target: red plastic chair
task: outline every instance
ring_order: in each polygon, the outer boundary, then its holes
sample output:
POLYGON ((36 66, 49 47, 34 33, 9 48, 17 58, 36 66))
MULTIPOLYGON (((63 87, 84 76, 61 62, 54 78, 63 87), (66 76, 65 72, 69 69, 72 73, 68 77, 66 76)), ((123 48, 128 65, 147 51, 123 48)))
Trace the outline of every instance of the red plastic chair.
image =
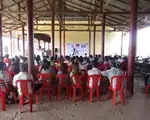
POLYGON ((16 98, 17 100, 15 92, 9 92, 9 91, 4 82, 4 80, 0 79, 0 84, 3 84, 5 88, 5 91, 2 91, 0 87, 0 95, 2 104, 2 108, 3 112, 6 108, 5 106, 7 105, 5 105, 6 101, 6 94, 8 93, 12 93, 13 96, 15 100, 15 104, 16 102, 16 98))
POLYGON ((104 70, 108 70, 110 67, 109 63, 104 63, 103 68, 104 70))
POLYGON ((72 66, 68 66, 68 71, 71 72, 72 70, 72 66))
POLYGON ((60 71, 60 66, 61 65, 57 66, 57 71, 60 71))
POLYGON ((8 75, 11 85, 13 82, 13 77, 17 74, 15 73, 10 71, 6 71, 7 76, 8 75))
MULTIPOLYGON (((69 83, 66 83, 66 79, 68 76, 68 74, 59 74, 61 75, 57 75, 56 78, 58 81, 58 93, 57 97, 58 101, 60 101, 61 89, 62 88, 66 88, 66 98, 68 101, 69 97, 69 86, 70 88, 69 83)), ((69 82, 69 81, 68 80, 68 82, 69 82)))
POLYGON ((74 75, 70 78, 73 79, 75 79, 76 80, 75 85, 72 85, 73 91, 73 100, 75 103, 76 97, 76 89, 79 88, 81 93, 81 98, 83 102, 84 98, 84 94, 83 83, 84 77, 85 79, 84 75, 74 75))
MULTIPOLYGON (((1 90, 3 89, 0 88, 0 95, 2 106, 2 110, 3 112, 6 108, 6 90, 5 92, 1 90)), ((4 84, 4 87, 5 85, 3 80, 2 80, 0 80, 0 84, 4 84)), ((6 88, 7 87, 5 87, 5 88, 6 88)))
POLYGON ((116 103, 116 97, 117 91, 120 91, 120 98, 122 102, 123 105, 124 103, 124 91, 123 84, 124 80, 127 80, 127 76, 114 76, 111 78, 111 82, 110 85, 108 89, 108 97, 110 97, 110 91, 114 92, 113 93, 113 97, 112 95, 113 99, 112 103, 115 105, 116 103), (116 79, 116 88, 113 88, 113 80, 116 79))
POLYGON ((50 89, 51 83, 50 83, 52 79, 52 74, 45 74, 39 73, 38 76, 40 82, 41 80, 43 85, 42 88, 40 90, 40 100, 42 100, 43 94, 45 92, 43 92, 46 87, 48 91, 48 99, 49 101, 51 97, 50 93, 50 89))
POLYGON ((35 69, 38 71, 39 71, 40 66, 38 65, 34 67, 36 68, 35 69))
POLYGON ((90 95, 89 98, 90 102, 92 102, 93 90, 94 89, 96 89, 96 92, 98 101, 100 101, 100 85, 98 85, 100 80, 101 80, 101 77, 103 76, 99 75, 91 75, 89 76, 88 77, 88 87, 90 91, 90 95), (89 86, 90 81, 92 78, 93 82, 92 87, 89 86))
POLYGON ((22 111, 22 107, 24 103, 24 97, 27 97, 29 100, 30 108, 30 112, 32 112, 32 107, 33 101, 32 100, 34 89, 34 85, 33 80, 17 80, 17 86, 20 84, 22 94, 19 96, 19 104, 20 114, 22 111), (28 89, 28 85, 31 84, 32 89, 32 93, 29 93, 28 89))
POLYGON ((146 86, 146 96, 148 96, 150 85, 150 84, 146 86))

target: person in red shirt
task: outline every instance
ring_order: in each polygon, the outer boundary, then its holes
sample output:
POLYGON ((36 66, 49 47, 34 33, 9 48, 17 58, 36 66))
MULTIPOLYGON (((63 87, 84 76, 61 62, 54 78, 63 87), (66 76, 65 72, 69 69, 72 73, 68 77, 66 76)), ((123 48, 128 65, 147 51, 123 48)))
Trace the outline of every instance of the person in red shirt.
POLYGON ((10 67, 11 63, 11 59, 10 61, 9 56, 7 53, 4 58, 4 60, 3 60, 7 67, 10 67))

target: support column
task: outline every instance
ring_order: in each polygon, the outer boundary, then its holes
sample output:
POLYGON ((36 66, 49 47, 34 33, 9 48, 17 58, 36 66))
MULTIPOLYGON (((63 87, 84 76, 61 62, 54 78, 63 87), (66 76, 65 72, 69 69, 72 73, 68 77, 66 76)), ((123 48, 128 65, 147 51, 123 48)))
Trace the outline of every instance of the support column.
POLYGON ((89 34, 89 55, 91 55, 91 37, 90 24, 90 20, 91 20, 89 16, 88 21, 89 26, 88 24, 89 34))
POLYGON ((12 31, 10 31, 10 54, 12 58, 12 31))
POLYGON ((121 57, 123 53, 123 31, 122 29, 121 40, 121 55, 120 53, 121 57))
POLYGON ((59 49, 60 47, 60 57, 62 54, 62 34, 61 25, 60 27, 59 33, 60 45, 59 49))
POLYGON ((106 20, 105 14, 103 14, 102 27, 102 36, 101 49, 101 55, 103 60, 104 60, 105 46, 105 18, 106 20))
POLYGON ((134 66, 135 62, 136 48, 137 32, 137 14, 138 4, 138 0, 131 0, 131 8, 130 12, 131 10, 130 17, 130 36, 129 47, 128 62, 128 71, 127 69, 128 77, 128 87, 131 95, 135 94, 134 93, 134 66))
POLYGON ((38 48, 40 51, 40 40, 38 40, 38 48))
POLYGON ((22 28, 22 34, 23 46, 23 55, 25 58, 25 36, 24 29, 24 25, 22 28))
POLYGON ((65 50, 66 50, 65 46, 66 42, 65 38, 66 38, 65 28, 64 26, 63 32, 63 36, 64 44, 63 43, 64 50, 64 57, 66 54, 65 50))
POLYGON ((55 54, 55 49, 54 51, 55 45, 55 24, 54 26, 55 22, 55 15, 56 14, 52 13, 52 56, 56 55, 55 54))
POLYGON ((44 40, 44 48, 46 51, 46 42, 44 40))
POLYGON ((96 26, 94 26, 94 30, 93 41, 93 54, 95 57, 95 45, 96 33, 96 26))
POLYGON ((32 74, 33 73, 32 69, 33 71, 34 63, 34 47, 33 40, 34 36, 33 25, 33 0, 26 0, 27 12, 27 33, 28 47, 28 72, 32 74))
POLYGON ((19 38, 20 40, 20 35, 17 35, 17 39, 18 51, 18 53, 20 49, 19 38))
MULTIPOLYGON (((0 14, 0 56, 3 56, 3 48, 2 35, 2 14, 0 14)), ((0 2, 1 5, 0 8, 1 6, 0 10, 4 9, 3 8, 3 0, 0 2)))

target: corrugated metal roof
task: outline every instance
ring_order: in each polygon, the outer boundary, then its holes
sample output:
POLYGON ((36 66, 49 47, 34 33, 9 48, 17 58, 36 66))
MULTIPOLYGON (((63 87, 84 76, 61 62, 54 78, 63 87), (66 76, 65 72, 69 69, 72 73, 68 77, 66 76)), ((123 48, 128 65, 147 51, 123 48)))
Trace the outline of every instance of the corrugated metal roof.
MULTIPOLYGON (((94 16, 93 23, 94 23, 98 22, 102 20, 102 15, 95 14, 101 11, 101 5, 103 5, 103 11, 106 12, 129 12, 130 10, 130 0, 58 0, 54 0, 55 5, 53 5, 52 0, 33 0, 34 8, 34 19, 35 21, 42 20, 51 20, 51 14, 50 16, 52 9, 53 11, 55 10, 57 15, 56 18, 59 17, 59 13, 64 10, 64 11, 68 11, 64 14, 65 16, 65 20, 68 21, 88 21, 88 17, 94 16), (79 12, 75 14, 74 12, 79 12), (83 12, 86 14, 81 14, 83 12), (103 1, 103 4, 101 4, 102 2, 103 1)), ((26 24, 26 13, 25 15, 26 9, 26 0, 4 0, 3 3, 3 10, 1 10, 1 11, 3 15, 2 22, 3 20, 3 31, 11 31, 11 30, 16 28, 21 27, 26 24), (18 14, 14 12, 19 10, 19 8, 22 13, 18 14), (6 15, 5 11, 6 12, 8 13, 6 15)), ((123 28, 122 24, 126 25, 124 27, 125 30, 129 30, 130 16, 129 14, 108 14, 110 15, 106 15, 106 24, 110 24, 110 27, 112 27, 111 24, 116 24, 116 29, 120 30, 123 28)), ((150 14, 150 0, 139 0, 138 11, 141 12, 149 12, 150 14)), ((145 14, 141 14, 143 15, 138 15, 138 23, 140 28, 144 27, 150 23, 149 15, 145 14)))

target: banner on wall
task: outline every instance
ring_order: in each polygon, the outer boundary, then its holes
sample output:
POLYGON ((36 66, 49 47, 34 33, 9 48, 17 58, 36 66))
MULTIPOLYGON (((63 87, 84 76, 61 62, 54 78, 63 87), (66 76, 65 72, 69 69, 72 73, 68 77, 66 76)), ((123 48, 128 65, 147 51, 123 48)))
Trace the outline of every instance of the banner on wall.
POLYGON ((69 43, 67 45, 67 54, 70 56, 78 56, 76 55, 80 56, 84 56, 86 52, 87 55, 88 53, 88 43, 77 44, 69 43))

